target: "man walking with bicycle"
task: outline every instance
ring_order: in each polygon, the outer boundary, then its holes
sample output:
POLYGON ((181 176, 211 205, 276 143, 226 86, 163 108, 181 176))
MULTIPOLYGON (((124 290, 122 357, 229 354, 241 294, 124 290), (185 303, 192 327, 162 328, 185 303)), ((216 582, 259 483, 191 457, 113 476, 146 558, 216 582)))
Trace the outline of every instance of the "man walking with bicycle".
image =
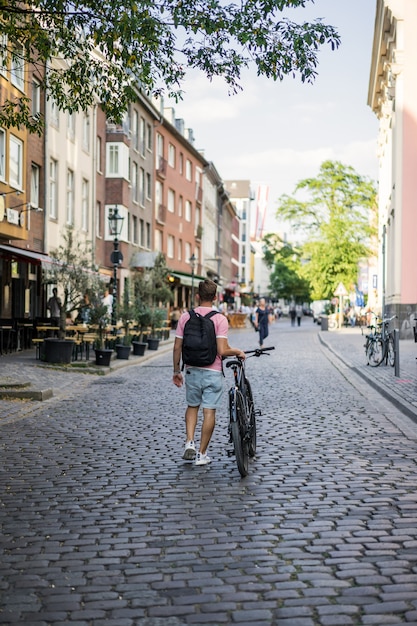
MULTIPOLYGON (((226 317, 218 312, 210 317, 214 327, 214 334, 212 340, 215 357, 212 363, 208 365, 191 365, 184 363, 186 397, 187 407, 185 415, 186 433, 186 442, 182 458, 191 461, 195 460, 196 465, 206 465, 212 461, 207 454, 207 449, 214 430, 216 409, 221 406, 223 388, 222 371, 222 357, 234 356, 245 359, 245 354, 242 350, 230 347, 228 341, 228 322, 226 317), (194 441, 200 405, 203 410, 203 419, 200 442, 198 453, 194 441)), ((173 351, 173 382, 178 388, 183 385, 184 379, 181 364, 184 338, 187 333, 185 326, 190 320, 191 312, 184 312, 178 322, 173 351)), ((217 290, 217 283, 208 279, 199 283, 197 296, 200 304, 194 310, 198 316, 206 316, 213 312, 213 304, 216 298, 217 290)))

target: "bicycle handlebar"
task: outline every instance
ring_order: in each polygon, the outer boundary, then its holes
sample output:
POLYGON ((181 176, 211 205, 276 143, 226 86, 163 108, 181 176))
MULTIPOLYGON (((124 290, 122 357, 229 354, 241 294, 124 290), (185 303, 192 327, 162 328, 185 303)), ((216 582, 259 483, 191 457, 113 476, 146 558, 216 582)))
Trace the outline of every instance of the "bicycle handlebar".
MULTIPOLYGON (((248 358, 255 356, 255 357, 259 357, 264 354, 268 356, 267 352, 276 349, 272 345, 271 347, 261 348, 256 348, 258 349, 243 351, 250 356, 248 358)), ((226 369, 234 365, 243 365, 243 359, 239 357, 223 357, 223 361, 228 358, 233 358, 233 360, 226 362, 226 369)))
POLYGON ((270 351, 275 349, 274 345, 273 347, 272 345, 271 347, 259 348, 252 350, 244 350, 245 354, 250 354, 254 356, 258 357, 265 353, 266 351, 270 351))

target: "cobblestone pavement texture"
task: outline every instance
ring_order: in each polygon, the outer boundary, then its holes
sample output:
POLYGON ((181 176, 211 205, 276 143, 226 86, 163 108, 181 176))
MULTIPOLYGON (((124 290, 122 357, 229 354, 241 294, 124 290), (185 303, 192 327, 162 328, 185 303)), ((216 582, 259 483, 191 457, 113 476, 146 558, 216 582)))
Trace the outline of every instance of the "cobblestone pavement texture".
MULTIPOLYGON (((226 396, 210 449, 213 464, 201 468, 182 461, 184 392, 172 386, 170 345, 149 359, 102 376, 54 371, 23 363, 24 357, 0 360, 9 375, 54 387, 55 398, 39 403, 0 401, 0 524, 0 624, 40 626, 179 626, 191 624, 282 626, 417 625, 417 425, 400 410, 401 393, 393 405, 374 388, 376 384, 402 391, 411 412, 417 398, 414 345, 401 346, 403 378, 395 382, 392 368, 366 369, 361 336, 356 330, 321 332, 307 319, 296 329, 283 319, 271 327, 269 341, 277 349, 267 357, 247 361, 256 403, 263 413, 258 419, 258 452, 245 479, 240 478, 233 458, 227 455, 226 396), (372 386, 364 376, 375 378, 372 386)), ((255 333, 244 330, 231 332, 230 343, 245 348, 255 347, 255 333)))

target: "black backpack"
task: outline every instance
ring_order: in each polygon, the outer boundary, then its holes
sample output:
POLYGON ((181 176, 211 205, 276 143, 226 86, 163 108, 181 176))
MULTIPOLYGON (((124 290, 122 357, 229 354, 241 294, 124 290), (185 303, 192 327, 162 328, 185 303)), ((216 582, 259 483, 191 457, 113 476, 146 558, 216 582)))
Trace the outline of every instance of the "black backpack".
POLYGON ((216 334, 214 324, 211 318, 219 312, 213 310, 204 316, 191 309, 189 319, 184 326, 184 330, 182 348, 182 356, 183 364, 191 366, 202 367, 209 366, 215 361, 217 354, 217 347, 216 334))

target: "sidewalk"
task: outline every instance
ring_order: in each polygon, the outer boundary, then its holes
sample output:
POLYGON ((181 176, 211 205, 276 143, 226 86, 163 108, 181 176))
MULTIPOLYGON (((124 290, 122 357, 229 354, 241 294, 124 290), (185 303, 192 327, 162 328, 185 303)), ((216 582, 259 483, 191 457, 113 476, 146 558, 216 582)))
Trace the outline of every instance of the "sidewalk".
POLYGON ((417 344, 410 340, 401 340, 399 346, 399 376, 395 377, 395 368, 382 364, 375 368, 367 365, 364 348, 365 338, 361 333, 361 329, 356 327, 333 331, 318 331, 318 337, 321 343, 325 346, 349 368, 361 377, 410 418, 417 423, 417 344))

